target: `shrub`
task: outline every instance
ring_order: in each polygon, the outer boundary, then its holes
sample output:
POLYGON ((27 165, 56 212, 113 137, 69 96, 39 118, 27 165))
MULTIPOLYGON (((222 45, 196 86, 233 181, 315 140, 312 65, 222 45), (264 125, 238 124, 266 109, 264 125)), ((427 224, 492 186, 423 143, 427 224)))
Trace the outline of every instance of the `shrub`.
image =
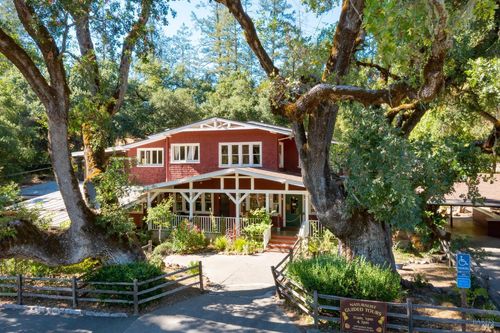
POLYGON ((71 265, 63 266, 50 267, 41 263, 36 262, 32 260, 20 259, 8 259, 0 260, 0 275, 15 275, 20 274, 29 276, 40 277, 68 275, 81 275, 89 272, 100 265, 100 262, 96 259, 88 258, 79 263, 71 265))
POLYGON ((316 290, 320 293, 334 295, 344 297, 349 297, 362 299, 386 301, 392 301, 399 297, 401 292, 400 277, 389 269, 382 268, 373 265, 362 259, 356 259, 349 261, 341 256, 331 255, 321 255, 314 258, 298 259, 290 263, 288 267, 287 273, 290 277, 298 282, 306 289, 311 291, 316 290))
POLYGON ((227 249, 229 244, 228 239, 224 236, 220 236, 216 238, 213 244, 213 245, 216 250, 221 252, 226 250, 227 249))
POLYGON ((271 225, 272 221, 270 214, 266 212, 265 208, 261 208, 250 211, 249 218, 257 219, 258 222, 247 225, 243 230, 244 234, 248 236, 251 240, 257 240, 262 241, 264 231, 268 229, 271 225))
POLYGON ((231 247, 233 251, 239 253, 243 253, 247 244, 247 242, 245 238, 236 238, 233 242, 231 247))
POLYGON ((308 247, 308 251, 314 255, 326 253, 335 253, 338 245, 338 241, 331 231, 325 230, 322 236, 316 237, 311 237, 307 243, 308 247))
POLYGON ((152 256, 159 255, 163 257, 172 253, 172 250, 173 246, 171 242, 167 241, 164 242, 155 247, 152 253, 152 256))
POLYGON ((237 238, 230 244, 229 249, 234 252, 237 253, 248 254, 252 254, 256 252, 261 249, 262 249, 262 245, 260 242, 249 239, 243 238, 244 237, 241 237, 237 238))
POLYGON ((202 249, 206 246, 206 242, 204 234, 195 226, 191 225, 187 221, 183 221, 178 227, 172 231, 170 240, 172 244, 172 250, 177 253, 190 253, 198 251, 202 249))
MULTIPOLYGON (((90 282, 131 282, 135 279, 142 281, 164 274, 160 267, 147 262, 135 262, 133 263, 118 265, 110 265, 104 266, 97 270, 92 272, 86 276, 84 280, 90 282)), ((111 285, 94 285, 93 287, 97 289, 101 289, 121 291, 131 291, 133 286, 111 285)), ((132 299, 132 295, 104 295, 98 294, 99 299, 100 298, 132 299)), ((161 279, 140 286, 140 290, 148 289, 165 282, 165 280, 161 279)), ((162 292, 161 289, 141 295, 142 299, 162 292)))

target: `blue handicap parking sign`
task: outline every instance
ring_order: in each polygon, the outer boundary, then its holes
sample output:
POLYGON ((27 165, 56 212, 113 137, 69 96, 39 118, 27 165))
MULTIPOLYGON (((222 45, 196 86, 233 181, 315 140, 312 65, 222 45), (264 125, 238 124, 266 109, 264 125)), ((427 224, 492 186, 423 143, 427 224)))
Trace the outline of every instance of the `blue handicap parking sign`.
POLYGON ((457 287, 463 289, 470 289, 471 287, 471 281, 470 276, 466 278, 461 277, 457 277, 457 287))
POLYGON ((470 271, 471 264, 470 255, 466 253, 459 253, 458 252, 456 260, 457 262, 456 268, 457 266, 457 271, 470 271))
POLYGON ((471 287, 471 279, 470 275, 471 263, 471 259, 469 254, 465 253, 458 253, 456 258, 457 278, 457 288, 468 289, 471 287))

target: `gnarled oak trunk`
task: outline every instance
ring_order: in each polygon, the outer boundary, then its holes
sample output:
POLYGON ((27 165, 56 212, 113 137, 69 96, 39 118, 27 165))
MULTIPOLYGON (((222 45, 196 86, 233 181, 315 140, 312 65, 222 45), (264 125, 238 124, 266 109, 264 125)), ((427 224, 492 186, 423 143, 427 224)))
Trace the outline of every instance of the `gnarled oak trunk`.
POLYGON ((309 118, 307 130, 302 122, 294 122, 294 128, 296 143, 301 163, 304 184, 309 192, 319 220, 324 225, 340 240, 341 253, 349 258, 362 257, 375 264, 395 270, 395 263, 392 251, 392 238, 390 226, 386 223, 378 221, 367 211, 358 209, 353 212, 348 211, 346 200, 347 194, 344 185, 344 179, 330 169, 329 161, 330 147, 339 106, 333 103, 322 103, 312 114, 309 118), (315 133, 309 136, 308 133, 315 133))

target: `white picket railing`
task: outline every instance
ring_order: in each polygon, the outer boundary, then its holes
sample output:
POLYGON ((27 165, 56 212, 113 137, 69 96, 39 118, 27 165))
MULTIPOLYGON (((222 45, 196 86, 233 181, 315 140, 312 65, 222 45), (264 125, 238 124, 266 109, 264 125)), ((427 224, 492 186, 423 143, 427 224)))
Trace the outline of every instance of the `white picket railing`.
MULTIPOLYGON (((195 225, 202 231, 207 234, 221 234, 228 230, 236 232, 237 228, 237 218, 235 217, 204 216, 194 216, 191 223, 195 225)), ((189 216, 185 215, 173 215, 171 218, 171 227, 176 228, 185 220, 189 221, 189 216)), ((243 230, 246 226, 250 224, 259 222, 258 218, 240 218, 240 230, 243 230)), ((152 230, 160 230, 165 229, 158 225, 153 224, 151 227, 152 230)))
POLYGON ((325 228, 318 220, 309 220, 309 232, 308 236, 311 237, 319 237, 323 235, 325 228))

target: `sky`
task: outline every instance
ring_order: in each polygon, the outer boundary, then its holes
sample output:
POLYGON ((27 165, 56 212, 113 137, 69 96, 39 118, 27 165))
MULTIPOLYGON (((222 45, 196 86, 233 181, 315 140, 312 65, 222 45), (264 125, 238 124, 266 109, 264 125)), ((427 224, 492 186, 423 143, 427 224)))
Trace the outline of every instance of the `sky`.
MULTIPOLYGON (((200 6, 200 4, 204 4, 209 2, 209 0, 192 0, 190 1, 174 1, 170 2, 170 6, 176 11, 176 17, 170 20, 169 24, 165 30, 165 34, 169 36, 174 35, 183 23, 187 25, 194 32, 192 38, 194 42, 199 38, 199 34, 195 33, 196 29, 195 25, 192 19, 192 13, 195 12, 196 16, 201 18, 207 16, 208 12, 206 8, 200 6)), ((318 17, 316 14, 308 12, 305 6, 301 5, 301 0, 288 0, 295 11, 303 31, 308 36, 314 35, 326 25, 337 22, 340 14, 340 6, 335 7, 330 11, 318 17)), ((253 19, 255 16, 258 0, 252 0, 252 6, 247 12, 253 19)))

